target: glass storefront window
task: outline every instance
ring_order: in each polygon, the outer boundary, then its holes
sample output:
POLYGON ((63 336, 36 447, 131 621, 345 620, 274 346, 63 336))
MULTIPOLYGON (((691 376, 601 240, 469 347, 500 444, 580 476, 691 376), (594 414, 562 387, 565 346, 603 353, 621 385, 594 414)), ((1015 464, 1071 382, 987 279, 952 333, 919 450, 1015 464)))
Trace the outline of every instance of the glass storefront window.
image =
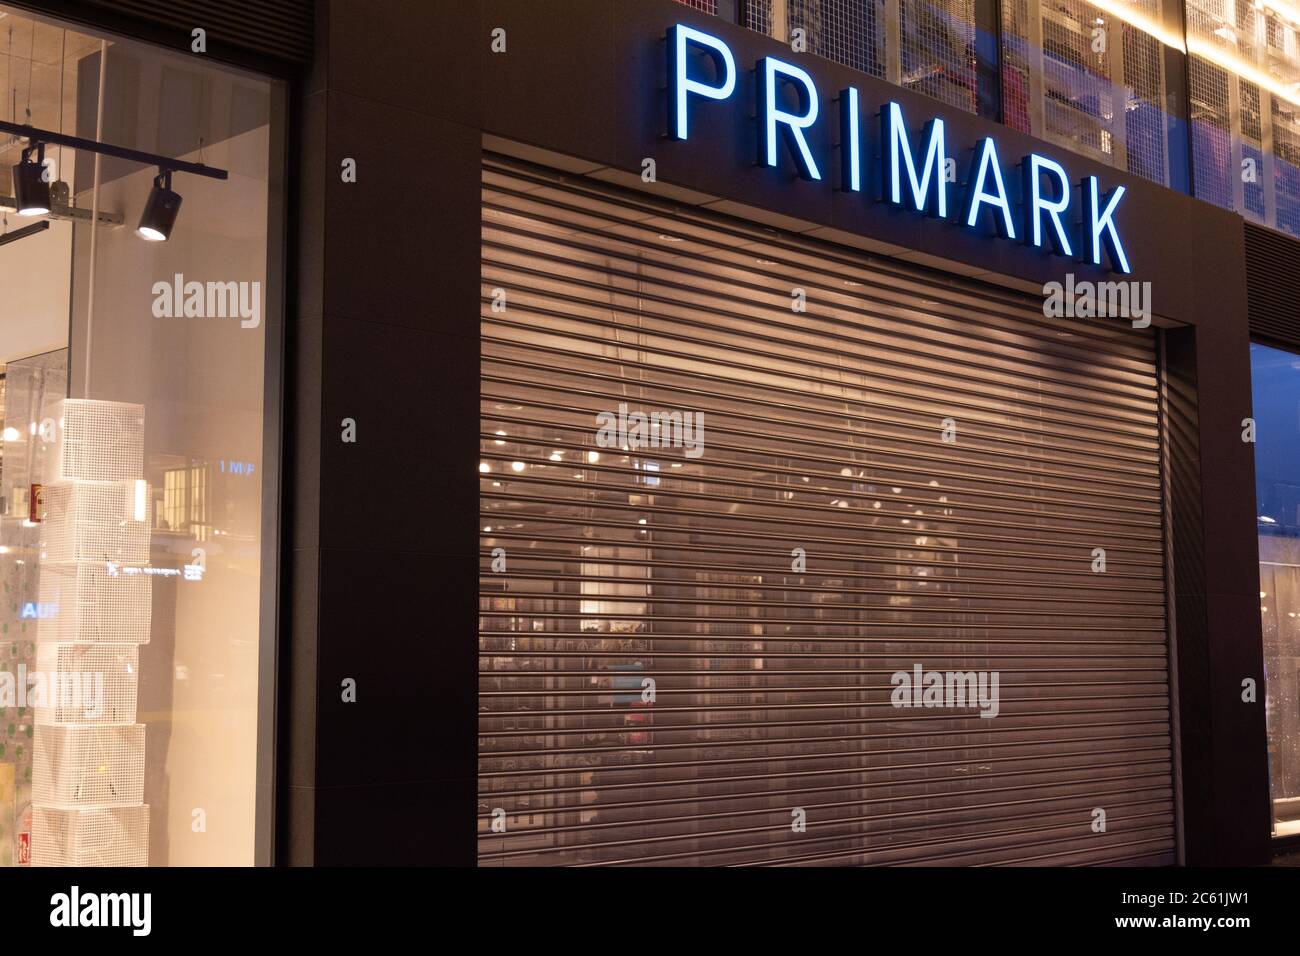
POLYGON ((1257 507, 1260 562, 1260 595, 1266 684, 1265 691, 1274 836, 1300 834, 1300 355, 1256 344, 1251 345, 1253 400, 1253 414, 1257 429, 1255 450, 1257 507))
POLYGON ((0 78, 7 92, 0 118, 46 131, 228 171, 224 180, 175 171, 169 185, 183 200, 166 241, 148 241, 136 230, 160 177, 159 168, 61 144, 44 147, 49 213, 20 216, 14 170, 35 137, 0 136, 0 293, 0 586, 0 865, 241 865, 255 862, 262 647, 267 565, 264 537, 266 462, 266 375, 280 354, 270 331, 280 329, 281 85, 138 43, 90 33, 0 6, 0 78))

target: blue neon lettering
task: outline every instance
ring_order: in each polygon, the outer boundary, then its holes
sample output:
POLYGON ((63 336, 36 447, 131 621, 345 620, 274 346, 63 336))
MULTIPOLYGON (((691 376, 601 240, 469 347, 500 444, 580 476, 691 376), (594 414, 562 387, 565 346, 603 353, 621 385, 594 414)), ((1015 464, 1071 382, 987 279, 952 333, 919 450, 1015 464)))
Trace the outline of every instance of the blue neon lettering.
POLYGON ((1085 223, 1088 254, 1093 265, 1100 266, 1104 246, 1116 271, 1127 274, 1132 273, 1113 217, 1126 190, 1125 186, 1116 186, 1108 195, 1104 208, 1102 209, 1097 176, 1088 176, 1082 183, 1085 211, 1085 223))
POLYGON ((778 166, 778 126, 783 128, 801 174, 805 179, 820 180, 821 176, 804 136, 804 130, 816 123, 819 111, 817 92, 810 75, 800 68, 772 57, 765 57, 758 62, 758 73, 760 77, 758 110, 760 137, 760 162, 771 168, 778 166), (778 76, 790 81, 799 91, 801 114, 790 113, 777 107, 777 82, 778 76))
POLYGON ((1054 229, 1048 237, 1055 252, 1060 255, 1069 256, 1073 254, 1066 227, 1060 216, 1067 211, 1071 199, 1068 175, 1060 164, 1046 157, 1036 154, 1029 154, 1022 163, 1025 191, 1025 207, 1029 225, 1027 239, 1031 245, 1041 248, 1043 244, 1043 218, 1045 214, 1054 229), (1042 192, 1042 175, 1046 171, 1056 180, 1059 197, 1054 200, 1044 199, 1042 192))
POLYGON ((708 99, 724 100, 731 96, 736 86, 736 72, 735 61, 729 48, 722 40, 682 24, 678 24, 669 29, 667 37, 669 97, 669 135, 676 140, 686 140, 688 136, 688 97, 692 94, 708 99), (711 85, 689 77, 688 43, 708 54, 721 81, 718 85, 711 85))
POLYGON ((907 171, 911 193, 912 208, 922 212, 933 210, 939 217, 947 217, 946 188, 944 169, 946 160, 944 124, 941 118, 932 119, 926 125, 921 137, 927 141, 923 173, 918 176, 901 107, 898 103, 890 101, 882 112, 883 139, 886 146, 882 152, 886 198, 895 205, 904 205, 900 172, 900 154, 907 171), (932 183, 936 194, 933 201, 930 196, 932 183))
POLYGON ((841 134, 842 188, 847 191, 857 192, 861 191, 861 146, 859 96, 857 88, 849 87, 842 91, 839 98, 841 118, 841 134))
POLYGON ((1001 212, 1001 223, 995 219, 999 233, 1006 238, 1015 239, 1015 233, 1010 205, 1002 177, 995 144, 991 138, 984 138, 976 148, 968 189, 964 222, 970 228, 977 222, 981 206, 986 204, 1001 212), (990 169, 997 192, 989 192, 986 187, 990 169))
MULTIPOLYGON (((1116 216, 1127 187, 1117 186, 1102 197, 1097 176, 1088 176, 1079 181, 1083 214, 1072 215, 1073 192, 1067 171, 1061 163, 1037 153, 1028 153, 1013 175, 1019 174, 1021 212, 1013 212, 995 140, 986 136, 977 142, 957 223, 974 228, 987 206, 999 235, 1016 240, 1017 218, 1023 216, 1024 244, 1042 249, 1049 243, 1054 251, 1101 267, 1106 254, 1113 272, 1132 273, 1116 216)), ((880 110, 881 199, 894 205, 948 219, 946 125, 940 117, 929 120, 914 143, 900 103, 887 100, 880 110)), ((771 169, 781 166, 779 139, 784 138, 797 172, 807 180, 823 179, 807 135, 819 120, 819 93, 814 79, 804 69, 774 57, 764 57, 756 63, 758 165, 771 169), (798 106, 789 107, 797 94, 798 106)), ((691 97, 724 101, 734 95, 739 79, 732 51, 723 40, 680 23, 667 30, 669 138, 687 140, 691 97), (712 60, 712 68, 698 66, 703 59, 712 60)), ((848 86, 839 92, 839 190, 860 194, 864 183, 861 91, 848 86)), ((230 473, 253 474, 253 465, 222 462, 222 468, 230 473)))

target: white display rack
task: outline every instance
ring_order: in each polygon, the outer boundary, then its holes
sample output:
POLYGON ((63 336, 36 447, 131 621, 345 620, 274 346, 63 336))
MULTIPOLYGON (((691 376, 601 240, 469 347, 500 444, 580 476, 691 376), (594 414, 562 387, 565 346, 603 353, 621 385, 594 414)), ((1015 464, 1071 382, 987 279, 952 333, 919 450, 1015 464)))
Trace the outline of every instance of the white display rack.
POLYGON ((141 478, 143 468, 144 407, 136 404, 80 399, 66 399, 61 404, 60 419, 41 429, 41 438, 50 442, 46 479, 50 483, 64 480, 117 481, 141 478))
POLYGON ((148 562, 150 534, 147 484, 142 480, 100 481, 70 481, 63 480, 44 485, 44 515, 41 525, 40 544, 42 561, 46 564, 107 563, 144 565, 148 562))
POLYGON ((137 722, 139 645, 149 642, 152 622, 149 492, 143 473, 144 408, 138 404, 69 399, 60 403, 57 420, 48 417, 37 428, 48 455, 41 517, 39 590, 42 613, 37 625, 38 665, 47 676, 75 682, 75 687, 36 708, 32 747, 33 863, 37 865, 116 866, 147 865, 149 812, 143 798, 145 727, 137 722))
POLYGON ((46 643, 37 646, 36 668, 45 678, 47 698, 43 704, 34 707, 35 724, 135 724, 138 686, 139 650, 135 644, 106 644, 46 643))
POLYGON ((143 803, 145 727, 141 724, 80 726, 39 724, 34 727, 32 803, 38 808, 87 809, 98 807, 127 807, 143 803))
POLYGON ((42 566, 39 585, 40 603, 53 611, 49 616, 38 621, 37 638, 38 642, 73 643, 121 643, 144 644, 149 642, 152 604, 152 579, 140 567, 101 562, 68 565, 48 564, 42 566))
POLYGON ((142 867, 148 864, 149 809, 147 805, 127 807, 79 809, 34 808, 32 823, 32 862, 34 866, 62 867, 68 866, 123 867, 142 867))

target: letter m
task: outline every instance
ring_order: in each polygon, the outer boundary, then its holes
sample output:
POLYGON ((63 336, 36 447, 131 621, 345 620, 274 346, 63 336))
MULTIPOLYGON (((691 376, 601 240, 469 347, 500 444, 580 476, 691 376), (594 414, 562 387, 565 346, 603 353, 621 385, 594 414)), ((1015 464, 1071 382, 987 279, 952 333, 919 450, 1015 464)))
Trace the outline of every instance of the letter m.
POLYGON ((944 121, 937 118, 927 123, 922 135, 926 143, 923 164, 919 174, 901 107, 897 102, 887 102, 881 112, 882 132, 883 199, 891 203, 942 217, 947 217, 945 165, 946 160, 944 121), (904 196, 904 175, 911 195, 904 196))

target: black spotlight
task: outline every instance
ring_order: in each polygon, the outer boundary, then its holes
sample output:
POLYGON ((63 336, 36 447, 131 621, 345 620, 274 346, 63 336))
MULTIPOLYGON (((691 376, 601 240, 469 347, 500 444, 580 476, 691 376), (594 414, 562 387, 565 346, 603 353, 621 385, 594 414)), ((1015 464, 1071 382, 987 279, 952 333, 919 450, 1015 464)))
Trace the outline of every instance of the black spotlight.
POLYGON ((44 215, 50 213, 50 186, 45 176, 43 143, 23 149, 20 162, 12 168, 17 210, 19 215, 28 216, 44 215), (34 150, 38 158, 34 162, 29 160, 34 150))
POLYGON ((136 233, 148 241, 166 241, 170 236, 182 202, 182 197, 171 189, 171 170, 162 170, 154 180, 153 186, 143 211, 136 233))

